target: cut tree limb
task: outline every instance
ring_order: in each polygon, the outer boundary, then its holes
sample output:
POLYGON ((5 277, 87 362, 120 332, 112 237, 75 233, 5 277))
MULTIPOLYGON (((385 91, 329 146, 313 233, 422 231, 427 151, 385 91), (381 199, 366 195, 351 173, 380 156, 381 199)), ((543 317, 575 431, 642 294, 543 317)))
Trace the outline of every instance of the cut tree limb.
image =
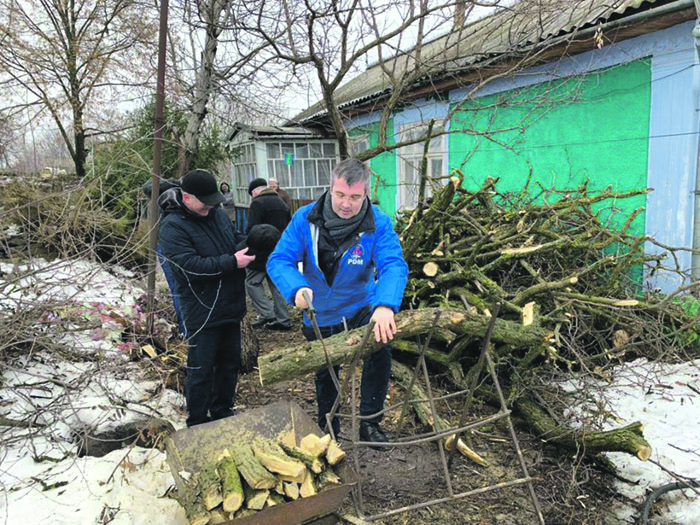
MULTIPOLYGON (((261 384, 268 385, 283 380, 296 379, 326 366, 324 344, 332 365, 338 365, 350 362, 360 346, 367 327, 362 327, 357 329, 335 335, 322 341, 307 342, 293 347, 279 348, 260 356, 258 362, 261 384)), ((486 315, 470 314, 463 310, 443 308, 435 327, 433 338, 451 343, 459 335, 483 336, 486 332, 490 318, 486 315)), ((550 332, 536 325, 526 326, 508 320, 498 319, 491 340, 518 348, 538 347, 544 345, 550 336, 550 332)), ((419 310, 403 311, 396 315, 397 332, 395 339, 405 339, 428 333, 432 329, 437 308, 424 308, 419 310)), ((384 345, 371 342, 365 350, 366 355, 380 349, 384 345)))

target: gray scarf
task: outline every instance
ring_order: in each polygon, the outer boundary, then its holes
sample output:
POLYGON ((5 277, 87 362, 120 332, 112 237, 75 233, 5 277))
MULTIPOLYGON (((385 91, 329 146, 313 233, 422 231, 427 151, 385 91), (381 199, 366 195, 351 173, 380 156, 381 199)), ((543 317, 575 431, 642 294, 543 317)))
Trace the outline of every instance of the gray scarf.
POLYGON ((325 227, 335 242, 339 245, 356 230, 364 218, 368 208, 368 200, 366 197, 359 213, 348 219, 341 218, 333 211, 330 192, 328 192, 325 197, 323 209, 323 216, 325 227))

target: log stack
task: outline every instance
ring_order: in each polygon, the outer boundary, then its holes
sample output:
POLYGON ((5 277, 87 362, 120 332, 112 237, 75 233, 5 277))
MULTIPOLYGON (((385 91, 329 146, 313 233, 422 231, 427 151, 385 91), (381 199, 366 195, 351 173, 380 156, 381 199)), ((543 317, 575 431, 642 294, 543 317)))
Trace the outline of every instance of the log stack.
POLYGON ((251 443, 235 443, 223 450, 217 463, 206 466, 196 473, 189 475, 186 490, 175 495, 185 510, 190 524, 197 525, 223 522, 251 515, 271 507, 302 498, 311 497, 331 486, 341 484, 340 478, 332 469, 345 458, 345 453, 329 434, 321 437, 310 434, 296 443, 294 436, 291 432, 280 436, 278 440, 258 438, 251 443))

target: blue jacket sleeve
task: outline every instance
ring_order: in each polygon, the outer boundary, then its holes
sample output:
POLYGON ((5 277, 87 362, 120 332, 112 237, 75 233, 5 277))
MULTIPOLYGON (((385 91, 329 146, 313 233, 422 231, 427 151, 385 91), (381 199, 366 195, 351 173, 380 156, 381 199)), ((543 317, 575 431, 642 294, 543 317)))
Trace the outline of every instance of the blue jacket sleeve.
POLYGON ((305 214, 297 213, 284 231, 273 252, 269 257, 266 267, 268 274, 282 295, 289 304, 294 304, 294 296, 297 290, 303 287, 309 287, 309 283, 299 270, 299 263, 310 264, 309 257, 305 258, 306 241, 310 233, 305 214))
POLYGON ((393 229, 390 219, 380 214, 376 219, 377 229, 374 256, 377 269, 377 285, 375 289, 374 306, 387 306, 398 312, 401 304, 408 277, 408 267, 403 257, 402 249, 398 236, 393 229))

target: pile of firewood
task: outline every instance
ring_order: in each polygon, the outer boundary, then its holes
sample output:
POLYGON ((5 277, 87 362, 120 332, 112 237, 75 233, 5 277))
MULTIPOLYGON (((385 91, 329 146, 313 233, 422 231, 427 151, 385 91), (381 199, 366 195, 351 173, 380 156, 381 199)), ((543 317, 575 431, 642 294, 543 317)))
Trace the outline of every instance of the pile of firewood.
POLYGON ((345 458, 346 454, 329 434, 320 437, 315 434, 309 434, 296 443, 293 433, 284 433, 278 440, 256 438, 250 443, 234 443, 224 450, 216 463, 207 466, 196 473, 179 473, 187 478, 187 489, 176 496, 184 508, 191 525, 203 525, 209 523, 219 523, 251 515, 270 507, 299 499, 313 496, 327 488, 341 483, 340 477, 332 469, 345 458))

